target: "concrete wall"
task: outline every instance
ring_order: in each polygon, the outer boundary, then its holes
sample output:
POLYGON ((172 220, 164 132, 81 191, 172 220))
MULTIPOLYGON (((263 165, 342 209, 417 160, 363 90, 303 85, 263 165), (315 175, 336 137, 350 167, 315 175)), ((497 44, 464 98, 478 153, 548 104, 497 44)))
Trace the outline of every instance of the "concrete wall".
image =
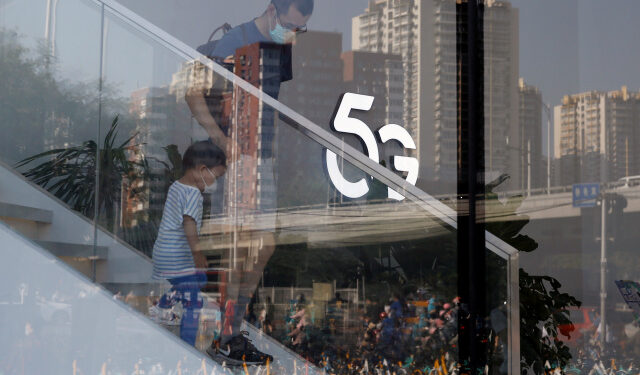
MULTIPOLYGON (((53 222, 49 224, 28 222, 18 224, 12 223, 12 227, 34 240, 52 241, 88 245, 94 245, 94 227, 91 221, 67 207, 64 203, 40 187, 28 181, 20 174, 7 165, 0 163, 0 202, 8 203, 53 211, 53 222)), ((97 281, 101 283, 151 283, 152 260, 104 230, 100 229, 97 232, 97 246, 108 246, 108 260, 97 261, 97 281)))

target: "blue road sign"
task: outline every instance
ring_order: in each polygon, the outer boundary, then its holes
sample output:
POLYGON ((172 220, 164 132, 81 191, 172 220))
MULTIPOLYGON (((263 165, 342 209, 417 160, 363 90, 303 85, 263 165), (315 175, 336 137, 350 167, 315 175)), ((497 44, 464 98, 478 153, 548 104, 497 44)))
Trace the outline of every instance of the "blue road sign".
POLYGON ((597 199, 600 193, 600 185, 597 183, 584 183, 582 184, 574 184, 572 188, 573 196, 572 203, 573 201, 573 207, 592 207, 596 206, 597 199))

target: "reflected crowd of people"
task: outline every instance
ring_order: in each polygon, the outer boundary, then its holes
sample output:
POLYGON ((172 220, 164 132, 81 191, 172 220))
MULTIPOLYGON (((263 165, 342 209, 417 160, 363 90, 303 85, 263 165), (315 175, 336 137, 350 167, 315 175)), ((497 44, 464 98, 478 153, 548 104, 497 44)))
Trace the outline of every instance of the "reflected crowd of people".
POLYGON ((601 341, 601 326, 599 313, 595 312, 593 324, 581 329, 579 338, 569 344, 572 354, 568 364, 562 367, 551 361, 546 361, 545 366, 550 374, 578 374, 583 373, 592 374, 635 374, 640 373, 639 361, 640 355, 640 322, 636 319, 627 324, 617 325, 619 329, 613 329, 607 323, 607 331, 605 341, 601 341))
POLYGON ((247 312, 248 321, 275 338, 302 357, 317 365, 329 374, 374 373, 381 371, 407 372, 419 369, 427 371, 438 367, 456 369, 457 324, 460 307, 460 298, 446 299, 422 290, 418 290, 408 295, 396 294, 388 300, 376 301, 367 300, 364 304, 343 299, 338 291, 332 299, 321 306, 315 301, 308 301, 302 293, 295 300, 291 300, 281 316, 274 316, 276 309, 269 296, 261 303, 256 299, 249 306, 247 312))

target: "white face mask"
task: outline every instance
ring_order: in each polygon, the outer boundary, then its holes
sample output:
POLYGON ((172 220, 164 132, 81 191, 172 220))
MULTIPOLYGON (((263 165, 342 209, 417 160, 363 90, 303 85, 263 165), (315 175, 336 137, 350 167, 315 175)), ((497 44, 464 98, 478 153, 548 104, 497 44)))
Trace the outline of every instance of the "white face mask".
POLYGON ((275 25, 274 29, 269 31, 271 39, 276 43, 283 44, 291 42, 295 36, 295 32, 291 30, 285 28, 279 23, 277 15, 277 10, 276 12, 275 25))
POLYGON ((206 168, 209 173, 213 176, 214 180, 214 182, 212 184, 208 185, 205 180, 201 173, 201 178, 205 187, 203 193, 210 194, 212 194, 215 190, 216 183, 217 179, 217 176, 208 168, 206 168))

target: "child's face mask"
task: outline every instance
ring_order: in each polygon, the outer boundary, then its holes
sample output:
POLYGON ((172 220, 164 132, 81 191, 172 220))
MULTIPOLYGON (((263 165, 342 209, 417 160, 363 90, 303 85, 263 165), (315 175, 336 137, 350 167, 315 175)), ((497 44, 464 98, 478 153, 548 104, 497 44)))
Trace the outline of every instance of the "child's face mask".
POLYGON ((215 183, 217 179, 217 177, 209 168, 205 168, 208 172, 213 178, 213 183, 209 185, 209 184, 206 183, 206 181, 201 173, 201 178, 203 182, 204 186, 204 190, 203 193, 210 194, 214 192, 215 190, 215 183))

